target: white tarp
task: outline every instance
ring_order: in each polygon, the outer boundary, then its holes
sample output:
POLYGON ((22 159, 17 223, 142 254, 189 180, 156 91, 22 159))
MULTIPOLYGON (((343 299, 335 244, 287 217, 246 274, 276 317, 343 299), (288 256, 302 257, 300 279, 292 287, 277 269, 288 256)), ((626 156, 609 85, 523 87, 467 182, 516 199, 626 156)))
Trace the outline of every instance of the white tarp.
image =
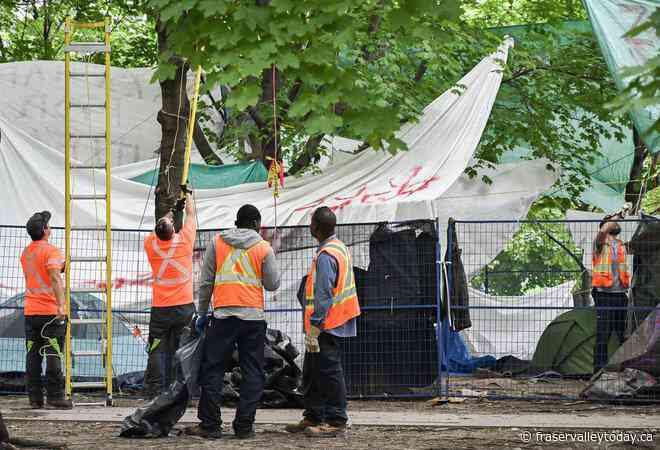
POLYGON ((475 289, 469 288, 472 327, 462 331, 461 334, 472 356, 492 355, 496 358, 512 355, 524 360, 531 360, 541 335, 549 323, 559 315, 573 307, 572 289, 575 282, 571 281, 554 287, 533 292, 523 296, 492 296, 475 289))
MULTIPOLYGON (((458 83, 465 88, 460 95, 450 90, 441 95, 426 108, 419 122, 404 126, 399 135, 409 146, 409 150, 392 156, 384 152, 366 151, 346 163, 333 166, 320 175, 286 181, 286 187, 277 203, 277 225, 294 225, 308 223, 311 212, 320 204, 335 208, 340 222, 347 223, 379 221, 394 221, 437 217, 439 210, 438 200, 461 175, 476 148, 486 124, 502 78, 501 61, 505 61, 511 42, 506 42, 498 52, 484 59, 458 83)), ((12 126, 13 120, 6 116, 0 122, 2 132, 0 170, 9 175, 0 180, 0 191, 5 204, 0 221, 5 224, 22 224, 34 210, 45 209, 53 210, 53 225, 63 225, 64 207, 63 197, 64 179, 62 154, 12 126)), ((198 191, 197 196, 198 214, 202 228, 232 227, 236 211, 242 204, 253 203, 261 210, 265 227, 275 225, 276 217, 271 191, 261 182, 224 189, 198 191)), ((112 185, 112 221, 114 227, 133 228, 141 223, 151 228, 153 205, 146 205, 147 217, 142 220, 149 188, 113 176, 112 185)), ((103 192, 104 176, 100 171, 90 172, 79 174, 73 191, 80 193, 103 192)), ((99 214, 95 205, 75 202, 72 209, 79 225, 95 225, 99 214)))
MULTIPOLYGON (((61 153, 64 153, 64 125, 65 98, 64 63, 60 61, 27 61, 0 64, 0 113, 10 124, 61 153)), ((153 158, 160 145, 162 131, 155 117, 161 107, 161 96, 159 83, 149 83, 153 70, 149 68, 126 69, 113 67, 111 71, 111 120, 112 164, 117 165, 153 158)), ((103 133, 105 128, 105 111, 100 108, 73 108, 71 118, 71 134, 92 134, 103 133)), ((104 78, 94 77, 73 77, 71 81, 71 93, 72 103, 103 103, 105 84, 104 78)), ((83 162, 92 162, 94 155, 103 154, 103 141, 73 140, 73 154, 83 162)), ((103 73, 104 67, 99 65, 73 62, 71 71, 75 73, 103 73)))

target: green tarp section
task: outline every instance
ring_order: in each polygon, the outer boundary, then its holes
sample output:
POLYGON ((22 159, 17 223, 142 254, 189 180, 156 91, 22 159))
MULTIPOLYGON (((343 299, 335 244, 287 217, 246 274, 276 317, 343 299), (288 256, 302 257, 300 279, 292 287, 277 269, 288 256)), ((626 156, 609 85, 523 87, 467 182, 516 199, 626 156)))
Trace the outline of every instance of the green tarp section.
MULTIPOLYGON (((580 200, 587 204, 600 208, 605 211, 612 211, 620 209, 624 202, 625 189, 633 162, 634 150, 632 131, 623 130, 625 136, 621 142, 614 138, 609 139, 601 138, 599 151, 603 154, 588 167, 591 178, 592 185, 582 193, 580 200)), ((551 25, 524 25, 495 28, 490 30, 498 34, 512 36, 518 41, 527 41, 534 38, 534 31, 541 27, 552 27, 566 32, 565 37, 566 41, 578 38, 574 32, 583 33, 593 33, 589 21, 569 21, 551 25)), ((531 149, 521 146, 502 155, 499 162, 504 163, 515 162, 532 157, 531 149)), ((496 105, 515 105, 516 95, 503 85, 496 101, 496 105)), ((575 137, 580 135, 578 123, 580 112, 575 111, 575 137)), ((506 110, 502 111, 495 108, 493 114, 504 114, 506 110)), ((556 195, 564 195, 561 191, 556 195)), ((611 135, 614 131, 609 129, 611 135)))
MULTIPOLYGON (((566 312, 557 317, 547 326, 538 342, 532 361, 532 369, 540 371, 555 371, 563 375, 591 375, 593 371, 593 364, 596 329, 596 309, 579 309, 566 312)), ((613 335, 610 340, 608 349, 610 356, 618 347, 616 339, 613 335)))
MULTIPOLYGON (((654 28, 634 37, 624 37, 629 30, 647 21, 651 15, 660 4, 657 0, 584 0, 594 32, 610 71, 618 88, 622 91, 628 84, 629 80, 622 76, 622 69, 645 65, 651 58, 656 57, 660 54, 660 41, 655 33, 654 28)), ((657 133, 645 134, 660 115, 660 106, 656 105, 643 108, 639 107, 634 109, 631 114, 634 124, 652 153, 660 152, 660 135, 657 133)))
MULTIPOLYGON (((255 162, 216 166, 211 166, 203 164, 191 164, 189 176, 190 180, 190 187, 193 189, 207 189, 224 188, 251 182, 266 182, 268 172, 260 161, 253 161, 255 162)), ((155 170, 151 170, 135 177, 131 178, 131 180, 145 184, 155 186, 157 183, 157 174, 155 170)))

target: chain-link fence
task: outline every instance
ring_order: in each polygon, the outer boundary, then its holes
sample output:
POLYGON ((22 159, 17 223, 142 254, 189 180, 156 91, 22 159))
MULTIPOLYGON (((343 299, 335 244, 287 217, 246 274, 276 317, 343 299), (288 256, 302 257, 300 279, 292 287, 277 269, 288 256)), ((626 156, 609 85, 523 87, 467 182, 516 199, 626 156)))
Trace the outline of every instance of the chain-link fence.
POLYGON ((660 371, 660 316, 657 312, 660 299, 660 222, 650 217, 622 220, 607 232, 599 233, 601 221, 578 220, 546 221, 495 221, 489 222, 459 221, 448 224, 448 295, 453 327, 444 333, 450 372, 448 387, 450 395, 553 399, 568 398, 657 400, 660 371), (592 274, 594 264, 598 271, 592 274))
MULTIPOLYGON (((337 235, 351 250, 362 314, 357 320, 358 336, 344 340, 344 367, 350 397, 427 395, 439 373, 438 346, 435 329, 440 309, 437 262, 438 244, 437 226, 432 220, 410 223, 357 224, 337 226, 337 235)), ((113 372, 115 377, 139 380, 147 361, 146 347, 151 299, 151 274, 143 243, 148 231, 112 230, 113 305, 113 372)), ((2 390, 20 389, 25 363, 25 349, 22 308, 25 284, 20 264, 20 254, 31 241, 23 227, 3 226, 0 231, 0 367, 2 390)), ((317 246, 307 227, 282 227, 277 229, 263 229, 262 234, 275 249, 282 275, 281 287, 276 293, 267 293, 266 314, 269 327, 286 333, 300 352, 304 353, 302 315, 298 294, 302 279, 307 273, 317 246)), ((72 256, 96 256, 105 254, 104 233, 90 230, 73 232, 71 245, 72 256)), ((104 265, 83 263, 72 267, 71 286, 103 287, 104 265)), ((72 299, 73 316, 100 317, 104 308, 103 299, 92 295, 76 294, 72 299)), ((205 249, 218 230, 201 230, 197 234, 193 259, 194 291, 198 291, 200 271, 205 249)), ((86 359, 73 362, 73 378, 98 378, 104 375, 100 360, 86 359)), ((103 337, 101 326, 83 331, 74 330, 73 346, 92 347, 103 337)), ((64 251, 64 233, 61 229, 53 229, 50 241, 64 251)), ((296 361, 302 366, 302 356, 296 361)))

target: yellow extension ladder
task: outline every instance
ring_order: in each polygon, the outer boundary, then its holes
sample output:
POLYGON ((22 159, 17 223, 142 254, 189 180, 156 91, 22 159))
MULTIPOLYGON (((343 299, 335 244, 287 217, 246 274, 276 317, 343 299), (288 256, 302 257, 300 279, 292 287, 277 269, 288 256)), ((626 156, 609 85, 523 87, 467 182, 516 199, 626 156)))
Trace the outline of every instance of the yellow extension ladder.
POLYGON ((110 116, 110 20, 107 16, 103 21, 91 23, 77 23, 67 18, 65 24, 65 203, 66 226, 65 237, 67 311, 69 316, 66 334, 66 382, 65 387, 67 398, 73 398, 74 390, 105 389, 105 401, 99 404, 112 405, 112 313, 111 229, 110 198, 111 188, 110 169, 111 163, 110 116), (88 84, 91 77, 105 79, 105 100, 101 103, 72 103, 71 79, 83 77, 88 84), (71 130, 72 115, 80 111, 90 111, 90 108, 103 108, 105 112, 104 131, 84 134, 79 130, 71 130), (96 212, 101 204, 105 212, 105 220, 99 223, 98 216, 95 225, 75 226, 72 219, 72 206, 73 202, 93 202, 96 212), (72 159, 72 147, 81 142, 95 143, 104 142, 105 151, 104 162, 78 162, 72 159), (72 55, 104 54, 105 72, 88 73, 86 65, 84 72, 71 72, 72 55), (77 317, 72 317, 71 296, 92 298, 98 306, 93 314, 79 312, 77 317), (95 374, 98 378, 98 367, 103 374, 101 381, 82 381, 74 379, 72 372, 77 365, 93 367, 97 360, 98 364, 95 374), (74 192, 76 176, 91 175, 94 192, 74 192), (72 40, 75 32, 80 30, 85 37, 99 31, 104 33, 104 42, 76 42, 72 40), (103 173, 105 181, 105 193, 96 193, 95 177, 103 173), (93 278, 91 286, 84 273, 98 272, 100 279, 93 278), (94 338, 77 340, 74 335, 94 338), (95 248, 90 243, 94 238, 98 243, 95 248), (97 251, 97 255, 89 256, 90 251, 97 251))

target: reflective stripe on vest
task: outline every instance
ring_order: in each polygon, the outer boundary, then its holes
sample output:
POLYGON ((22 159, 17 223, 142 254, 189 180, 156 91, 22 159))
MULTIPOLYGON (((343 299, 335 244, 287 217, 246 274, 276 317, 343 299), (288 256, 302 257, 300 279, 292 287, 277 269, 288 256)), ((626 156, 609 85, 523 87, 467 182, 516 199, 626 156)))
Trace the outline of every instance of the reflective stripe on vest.
POLYGON ((232 247, 228 256, 225 260, 221 268, 216 272, 215 279, 215 285, 223 285, 236 283, 258 288, 262 288, 262 281, 257 275, 249 259, 248 252, 249 249, 237 249, 232 247), (243 273, 235 272, 233 267, 237 264, 243 273))
POLYGON ((219 234, 215 239, 216 265, 213 294, 213 308, 236 307, 242 307, 264 309, 264 291, 261 276, 261 267, 270 247, 267 242, 262 240, 248 249, 236 248, 226 243, 219 234))
MULTIPOLYGON (((605 243, 600 255, 594 251, 592 259, 592 286, 604 288, 612 287, 614 283, 612 267, 612 249, 610 243, 605 243)), ((620 240, 616 240, 617 250, 617 271, 619 275, 619 279, 620 283, 623 288, 628 288, 630 284, 630 274, 627 266, 625 248, 620 240)))
POLYGON ((157 239, 152 239, 152 249, 162 260, 158 271, 153 278, 153 283, 163 286, 175 286, 187 282, 191 277, 191 273, 180 263, 173 257, 176 250, 176 245, 180 242, 181 238, 180 234, 175 234, 170 247, 166 253, 161 250, 157 243, 157 239), (180 274, 177 278, 164 278, 163 276, 166 270, 169 265, 175 268, 180 274))
MULTIPOLYGON (((47 284, 42 278, 36 265, 36 257, 35 253, 43 246, 38 246, 31 252, 27 252, 25 256, 26 268, 26 275, 33 277, 32 280, 35 281, 38 287, 26 287, 26 292, 33 295, 46 294, 54 295, 54 290, 50 287, 47 284)), ((60 263, 59 259, 52 264, 51 260, 48 260, 48 265, 60 263)))
POLYGON ((351 319, 359 315, 360 311, 355 284, 351 255, 345 245, 340 240, 332 240, 323 246, 314 258, 308 276, 308 282, 306 288, 305 329, 309 331, 311 317, 314 311, 314 295, 317 271, 316 266, 319 255, 324 251, 337 260, 338 265, 337 284, 332 290, 333 299, 324 322, 324 329, 331 329, 342 325, 351 319))

